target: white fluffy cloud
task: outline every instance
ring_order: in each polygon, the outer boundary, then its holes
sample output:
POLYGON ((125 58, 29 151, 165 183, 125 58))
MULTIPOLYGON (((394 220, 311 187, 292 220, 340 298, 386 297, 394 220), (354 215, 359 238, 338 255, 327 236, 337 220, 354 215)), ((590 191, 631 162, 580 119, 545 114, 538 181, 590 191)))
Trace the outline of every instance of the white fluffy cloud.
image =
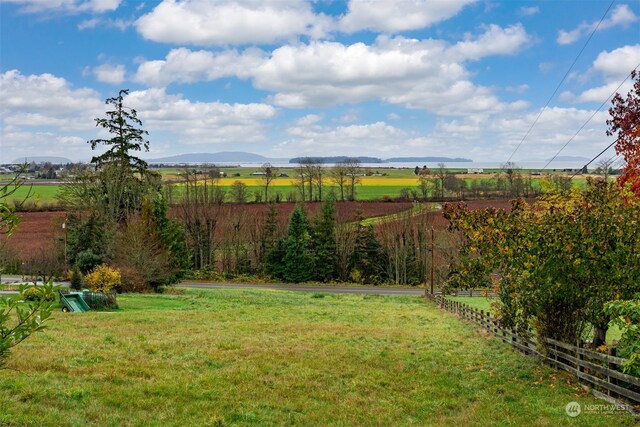
POLYGON ((24 13, 62 12, 63 13, 102 13, 116 10, 119 6, 122 0, 3 0, 4 2, 17 4, 21 6, 20 11, 24 13))
POLYGON ((314 115, 308 115, 296 121, 286 131, 290 138, 275 147, 274 151, 279 155, 297 156, 302 155, 316 155, 320 153, 339 153, 343 155, 360 155, 364 152, 370 154, 391 152, 398 149, 407 137, 407 132, 381 121, 367 124, 340 126, 326 126, 319 124, 321 117, 314 115))
POLYGON ((526 32, 523 26, 519 24, 503 28, 497 25, 492 24, 487 27, 485 32, 475 39, 470 37, 466 40, 456 43, 449 51, 450 54, 458 57, 460 61, 473 60, 477 60, 484 57, 496 55, 508 55, 517 53, 525 46, 530 43, 530 37, 526 32))
POLYGON ((314 14, 309 3, 272 0, 215 1, 199 0, 164 0, 149 13, 139 18, 135 25, 140 34, 147 39, 158 42, 203 45, 236 44, 259 43, 266 44, 295 37, 302 34, 318 35, 323 34, 321 26, 328 21, 325 17, 314 14))
POLYGON ((344 104, 379 99, 388 103, 429 110, 438 114, 459 114, 487 110, 498 110, 504 107, 489 88, 478 86, 471 82, 465 63, 493 55, 515 54, 529 43, 530 38, 522 26, 516 25, 504 28, 491 24, 476 38, 471 37, 454 44, 432 39, 422 40, 380 36, 372 46, 360 42, 350 45, 326 41, 313 41, 307 44, 284 45, 267 54, 254 48, 239 53, 234 50, 215 53, 204 51, 193 51, 183 48, 172 50, 165 60, 148 61, 139 65, 136 81, 155 86, 167 85, 171 82, 192 82, 202 80, 214 80, 223 76, 250 78, 256 88, 273 93, 272 100, 276 105, 292 108, 344 104))
POLYGON ((125 65, 117 64, 116 65, 107 63, 93 68, 93 73, 98 81, 105 83, 116 85, 121 84, 125 80, 126 70, 124 66, 125 65))
POLYGON ((178 95, 167 95, 164 89, 149 89, 132 92, 127 96, 126 101, 130 106, 138 110, 140 116, 149 132, 160 131, 168 132, 176 142, 183 144, 250 143, 263 141, 265 128, 261 121, 276 116, 276 109, 266 104, 232 104, 216 102, 193 102, 178 95))
POLYGON ((446 1, 422 0, 350 0, 345 14, 337 18, 315 13, 310 2, 273 0, 210 1, 206 0, 164 0, 151 11, 138 19, 135 25, 138 31, 143 37, 157 42, 200 45, 254 44, 269 44, 277 41, 294 39, 301 35, 319 39, 334 31, 350 33, 366 30, 394 33, 424 28, 455 16, 465 6, 477 0, 450 0, 446 1))
POLYGON ((598 25, 599 20, 591 23, 584 22, 574 29, 569 31, 560 30, 557 39, 558 43, 563 45, 573 43, 585 35, 591 33, 596 27, 599 31, 618 26, 626 27, 636 22, 638 18, 630 8, 626 5, 622 4, 617 6, 610 15, 601 22, 599 26, 598 25))
POLYGON ((228 76, 248 77, 252 69, 264 62, 265 52, 255 48, 246 49, 241 55, 235 50, 226 51, 216 54, 205 50, 194 51, 184 48, 170 50, 165 60, 146 61, 140 65, 134 78, 137 81, 153 86, 165 86, 172 82, 183 83, 192 83, 198 81, 209 81, 228 76))
MULTIPOLYGON (((106 107, 100 94, 91 89, 84 88, 74 89, 65 79, 48 74, 34 75, 23 75, 16 69, 0 74, 0 139, 2 143, 2 161, 12 161, 16 158, 36 153, 60 155, 73 159, 90 158, 91 152, 84 142, 97 136, 108 137, 102 130, 95 127, 95 118, 104 116, 106 107), (78 149, 86 146, 86 150, 78 149)), ((160 145, 175 149, 176 144, 253 143, 265 140, 266 126, 263 121, 274 117, 277 112, 274 107, 264 104, 232 104, 217 102, 193 102, 178 95, 167 94, 162 88, 131 92, 124 101, 127 105, 137 109, 145 129, 149 131, 152 142, 152 152, 157 152, 160 145)))
MULTIPOLYGON (((21 115, 29 114, 44 118, 40 121, 67 120, 70 116, 77 115, 77 119, 69 121, 68 126, 74 126, 87 127, 80 124, 83 117, 104 111, 96 91, 87 88, 73 89, 65 79, 50 74, 32 75, 24 75, 15 69, 0 74, 0 116, 5 122, 21 115)), ((89 120, 88 126, 93 126, 93 121, 89 120)))
MULTIPOLYGON (((288 138, 274 149, 275 154, 286 156, 327 154, 358 155, 365 154, 384 157, 395 156, 436 155, 451 156, 455 154, 479 160, 506 160, 520 142, 537 116, 539 110, 525 112, 507 111, 488 120, 485 114, 471 114, 461 118, 439 118, 431 130, 423 131, 401 129, 382 121, 372 123, 337 126, 324 125, 321 116, 313 114, 307 115, 297 120, 286 129, 288 138)), ((594 110, 586 109, 550 107, 545 110, 531 133, 514 156, 515 161, 546 161, 556 154, 559 150, 593 114, 594 110)), ((605 132, 606 112, 599 112, 561 154, 590 157, 600 151, 608 142, 605 132)))
MULTIPOLYGON (((482 116, 469 116, 462 119, 447 120, 443 119, 439 120, 432 133, 423 138, 418 138, 410 145, 417 146, 442 146, 449 147, 444 151, 463 153, 475 159, 507 159, 516 148, 538 115, 539 111, 531 111, 526 114, 517 114, 513 112, 507 112, 490 120, 484 120, 482 116)), ((515 161, 545 161, 555 155, 560 149, 593 114, 594 110, 571 108, 549 107, 544 112, 533 129, 514 156, 515 161)), ((609 140, 605 133, 606 112, 599 112, 567 147, 561 155, 592 157, 605 147, 609 140)))
POLYGON ((616 80, 621 80, 640 64, 640 44, 624 46, 613 50, 609 52, 605 51, 600 53, 594 61, 593 66, 594 70, 602 73, 607 80, 613 79, 616 80))
POLYGON ((476 0, 449 0, 445 1, 433 0, 350 0, 348 4, 348 11, 339 21, 338 26, 343 32, 351 33, 362 30, 369 30, 393 33, 403 31, 420 29, 455 16, 464 6, 476 0))
POLYGON ((593 62, 588 74, 594 74, 601 77, 604 83, 602 85, 590 88, 576 95, 568 91, 562 94, 562 99, 575 102, 603 102, 616 91, 626 94, 633 84, 629 78, 621 87, 620 85, 630 73, 634 69, 640 64, 640 44, 624 46, 610 51, 602 51, 593 62))
POLYGON ((104 106, 95 90, 84 88, 74 89, 65 79, 48 74, 34 75, 24 75, 15 69, 0 74, 0 138, 2 142, 1 159, 8 162, 20 157, 33 156, 35 152, 41 155, 64 155, 78 152, 79 142, 88 140, 79 136, 94 132, 95 126, 94 118, 104 113, 104 106))

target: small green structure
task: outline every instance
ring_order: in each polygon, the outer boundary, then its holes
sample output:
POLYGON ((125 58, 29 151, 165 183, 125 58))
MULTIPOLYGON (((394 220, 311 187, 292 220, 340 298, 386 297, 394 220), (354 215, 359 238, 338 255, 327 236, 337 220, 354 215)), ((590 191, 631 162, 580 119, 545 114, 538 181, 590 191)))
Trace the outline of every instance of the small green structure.
POLYGON ((72 292, 65 294, 59 291, 60 300, 60 304, 63 312, 85 312, 91 309, 84 300, 82 292, 72 292))

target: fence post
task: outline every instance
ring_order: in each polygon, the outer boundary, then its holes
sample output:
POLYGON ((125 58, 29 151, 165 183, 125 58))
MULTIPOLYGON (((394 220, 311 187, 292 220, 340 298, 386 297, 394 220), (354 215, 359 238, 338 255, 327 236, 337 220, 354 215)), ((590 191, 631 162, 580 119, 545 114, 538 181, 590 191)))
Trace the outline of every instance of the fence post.
MULTIPOLYGON (((617 351, 616 347, 609 347, 607 353, 610 356, 616 357, 617 355, 617 351)), ((607 375, 607 382, 616 386, 617 382, 616 378, 607 375)), ((607 365, 608 368, 614 370, 616 369, 616 365, 614 363, 608 362, 607 365)), ((607 390, 607 394, 610 396, 614 395, 615 397, 615 393, 610 390, 607 390)))
POLYGON ((576 364, 577 364, 576 368, 578 372, 584 372, 584 367, 582 363, 584 359, 584 355, 578 350, 584 348, 584 340, 580 339, 577 342, 578 351, 577 349, 576 354, 577 352, 576 357, 577 361, 576 364))

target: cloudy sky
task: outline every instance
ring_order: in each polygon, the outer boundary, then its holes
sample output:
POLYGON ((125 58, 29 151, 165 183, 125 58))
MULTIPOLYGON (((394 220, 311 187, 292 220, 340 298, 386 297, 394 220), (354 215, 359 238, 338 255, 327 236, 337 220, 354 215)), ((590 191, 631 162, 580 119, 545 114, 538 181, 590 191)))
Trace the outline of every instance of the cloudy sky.
MULTIPOLYGON (((125 102, 138 110, 152 145, 146 159, 191 152, 247 151, 274 157, 306 155, 431 156, 469 157, 477 161, 535 160, 551 158, 586 123, 561 155, 592 157, 613 140, 605 135, 608 104, 597 110, 640 62, 640 1, 578 1, 358 0, 341 1, 241 0, 0 0, 0 163, 26 156, 56 155, 84 161, 92 155, 86 140, 104 136, 93 121, 105 113, 104 100, 126 87, 132 91, 125 102), (566 79, 541 115, 542 110, 567 71, 566 79)), ((619 90, 626 93, 631 86, 628 79, 619 90)))

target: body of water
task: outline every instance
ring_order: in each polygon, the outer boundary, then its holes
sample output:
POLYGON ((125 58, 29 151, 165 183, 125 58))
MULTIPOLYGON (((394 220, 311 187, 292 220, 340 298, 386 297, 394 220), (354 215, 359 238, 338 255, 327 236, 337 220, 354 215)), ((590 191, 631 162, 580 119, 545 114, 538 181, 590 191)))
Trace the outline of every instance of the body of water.
MULTIPOLYGON (((387 163, 362 163, 361 166, 365 168, 375 169, 396 168, 407 168, 412 169, 416 166, 421 166, 425 165, 429 168, 437 168, 439 162, 418 163, 400 162, 391 162, 387 163)), ((505 162, 453 162, 445 163, 446 168, 465 169, 471 168, 488 169, 492 169, 501 168, 505 162)), ((565 169, 579 169, 583 167, 586 162, 568 161, 554 161, 545 169, 551 171, 565 169)), ((515 162, 515 165, 523 169, 541 169, 548 163, 544 161, 515 162)), ((216 163, 217 166, 223 167, 238 166, 250 168, 258 168, 263 165, 260 163, 236 163, 232 162, 226 163, 216 163)), ((272 165, 279 168, 289 168, 298 166, 294 163, 273 163, 272 165)), ((333 166, 333 163, 325 163, 324 166, 329 167, 333 166)), ((589 169, 595 168, 596 167, 592 164, 589 169)))

